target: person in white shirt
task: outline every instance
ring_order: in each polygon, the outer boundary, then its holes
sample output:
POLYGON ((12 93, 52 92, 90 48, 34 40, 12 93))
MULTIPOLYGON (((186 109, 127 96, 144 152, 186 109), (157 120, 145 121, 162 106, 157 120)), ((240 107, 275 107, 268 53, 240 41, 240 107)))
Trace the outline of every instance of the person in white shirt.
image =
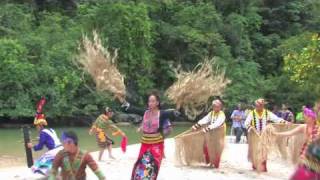
MULTIPOLYGON (((245 125, 248 130, 248 134, 253 127, 257 132, 257 133, 261 134, 266 128, 266 127, 269 122, 280 123, 286 123, 286 121, 281 118, 280 118, 270 111, 264 108, 266 103, 264 99, 260 98, 255 101, 255 109, 252 110, 248 115, 245 121, 245 125)), ((262 162, 262 170, 263 172, 267 172, 267 162, 266 160, 262 162)), ((255 171, 257 167, 257 165, 256 164, 252 164, 252 167, 255 171)), ((248 155, 250 158, 250 143, 249 146, 249 150, 248 155)))
POLYGON ((203 128, 202 130, 205 132, 209 132, 208 131, 221 126, 224 125, 225 121, 225 117, 226 119, 224 112, 220 109, 222 109, 222 102, 219 100, 214 100, 212 103, 212 111, 210 112, 204 117, 195 124, 192 128, 194 130, 196 130, 200 128, 205 125, 208 125, 204 127, 203 128))
MULTIPOLYGON (((222 110, 222 103, 221 101, 217 99, 212 102, 212 111, 210 112, 204 117, 196 123, 196 124, 192 126, 192 130, 195 131, 201 129, 202 129, 202 131, 206 133, 213 129, 218 128, 224 126, 225 128, 225 118, 226 118, 224 113, 222 110)), ((216 159, 211 163, 211 165, 213 164, 215 168, 219 168, 221 154, 222 153, 222 149, 220 154, 218 154, 216 159)), ((208 147, 206 143, 204 146, 204 152, 207 164, 208 163, 210 163, 209 153, 208 152, 208 147)))

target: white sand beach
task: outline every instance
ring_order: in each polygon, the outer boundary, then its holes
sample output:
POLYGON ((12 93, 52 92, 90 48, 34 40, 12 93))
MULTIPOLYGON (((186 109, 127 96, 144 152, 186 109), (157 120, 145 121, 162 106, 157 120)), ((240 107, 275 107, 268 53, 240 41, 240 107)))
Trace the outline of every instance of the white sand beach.
MULTIPOLYGON (((220 169, 215 169, 207 167, 178 167, 174 165, 174 139, 167 139, 165 142, 165 149, 166 159, 163 160, 158 179, 161 180, 199 180, 197 179, 206 180, 216 179, 219 180, 250 180, 254 179, 265 180, 283 180, 288 179, 294 170, 294 166, 278 157, 270 157, 268 161, 268 172, 259 174, 251 170, 251 164, 247 159, 247 144, 237 144, 231 143, 228 139, 225 147, 221 161, 220 169)), ((119 148, 113 148, 114 156, 118 159, 112 160, 107 158, 107 153, 105 153, 104 161, 98 163, 105 174, 108 180, 126 180, 130 179, 131 171, 138 154, 140 146, 139 144, 127 146, 127 151, 124 155, 119 148)), ((27 179, 40 179, 42 175, 35 175, 26 167, 21 166, 17 167, 0 168, 0 179, 20 179, 18 180, 27 179)), ((88 167, 87 171, 88 179, 97 179, 88 167)), ((96 160, 97 158, 98 152, 93 152, 92 154, 96 160)))

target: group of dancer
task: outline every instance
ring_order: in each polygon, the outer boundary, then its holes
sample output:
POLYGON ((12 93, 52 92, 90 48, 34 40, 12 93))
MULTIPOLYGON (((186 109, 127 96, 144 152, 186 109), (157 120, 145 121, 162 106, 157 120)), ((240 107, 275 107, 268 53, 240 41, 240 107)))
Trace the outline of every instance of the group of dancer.
MULTIPOLYGON (((132 170, 131 179, 137 180, 144 179, 157 179, 164 153, 164 139, 168 121, 172 120, 176 117, 181 115, 179 111, 172 109, 165 110, 161 109, 161 104, 159 95, 154 92, 148 95, 147 109, 141 109, 133 106, 125 100, 121 101, 123 111, 141 115, 143 119, 139 130, 142 134, 140 151, 132 170)), ((35 163, 33 170, 49 175, 50 179, 54 179, 58 174, 59 167, 62 169, 60 175, 65 179, 86 179, 85 168, 87 165, 93 170, 99 179, 105 179, 105 177, 100 169, 89 153, 81 150, 78 146, 78 140, 77 135, 73 132, 65 132, 62 134, 61 143, 55 131, 50 128, 44 128, 48 125, 43 113, 38 113, 33 124, 38 128, 40 140, 37 145, 28 144, 28 148, 32 148, 36 151, 42 149, 43 145, 47 147, 49 151, 42 156, 37 162, 48 162, 42 159, 52 159, 50 174, 40 170, 43 165, 35 163)), ((273 132, 274 135, 280 137, 288 137, 300 133, 305 133, 306 140, 301 150, 299 164, 297 170, 290 179, 313 179, 320 178, 320 149, 319 130, 316 122, 317 118, 317 114, 311 109, 305 108, 303 113, 306 124, 301 125, 289 131, 283 132, 273 132)), ((106 108, 104 113, 98 117, 88 133, 95 134, 100 151, 98 160, 101 160, 105 149, 107 148, 109 153, 109 158, 114 158, 112 154, 112 148, 113 140, 105 133, 108 131, 115 135, 126 137, 125 133, 116 126, 111 120, 113 113, 110 108, 106 108)), ((259 135, 265 130, 269 122, 284 124, 288 124, 288 122, 278 117, 270 111, 265 108, 265 99, 257 99, 255 102, 255 108, 246 116, 245 125, 248 132, 255 130, 259 135)), ((192 131, 200 131, 207 133, 221 127, 225 129, 226 127, 225 123, 226 117, 223 111, 223 102, 217 99, 212 102, 212 110, 204 117, 191 127, 192 131)), ((215 154, 216 159, 208 158, 211 156, 205 143, 203 146, 203 155, 205 159, 213 161, 207 163, 216 168, 219 168, 222 151, 217 155, 215 154)), ((255 171, 258 166, 262 167, 262 171, 267 172, 267 160, 257 164, 252 160, 252 167, 255 171)), ((249 146, 249 150, 248 154, 249 160, 253 156, 249 146)))
MULTIPOLYGON (((49 179, 55 179, 58 175, 58 169, 62 168, 60 175, 63 179, 86 179, 85 167, 89 166, 97 176, 100 179, 105 179, 105 177, 99 169, 97 164, 88 152, 81 151, 78 145, 78 136, 73 132, 64 132, 61 137, 62 144, 54 130, 50 128, 44 128, 48 125, 43 113, 42 115, 37 115, 35 119, 34 124, 39 131, 39 144, 34 146, 29 142, 28 147, 38 151, 45 145, 49 151, 42 156, 37 162, 41 161, 41 159, 46 158, 45 162, 47 163, 46 170, 51 170, 44 172, 38 169, 45 166, 37 165, 33 165, 34 172, 38 172, 49 176, 49 179), (48 154, 52 154, 49 158, 48 154)), ((139 155, 132 172, 132 179, 156 179, 158 174, 162 159, 164 155, 164 138, 168 130, 168 125, 171 118, 181 115, 177 110, 160 110, 160 96, 156 93, 151 93, 148 97, 148 107, 145 109, 140 109, 131 105, 127 102, 123 101, 122 107, 124 111, 142 115, 143 119, 139 130, 142 134, 141 143, 141 147, 139 155)), ((98 160, 102 160, 103 152, 107 147, 109 154, 109 158, 114 159, 112 152, 112 147, 113 141, 107 134, 107 132, 111 132, 114 136, 118 135, 125 137, 125 133, 116 126, 111 120, 113 113, 110 108, 106 108, 104 113, 97 118, 88 133, 96 135, 97 144, 100 149, 98 160)))
MULTIPOLYGON (((300 133, 304 134, 305 141, 300 152, 300 157, 297 169, 291 177, 292 180, 303 180, 320 179, 320 150, 319 127, 317 124, 317 115, 315 111, 309 108, 304 108, 303 114, 304 116, 305 124, 297 126, 297 127, 291 130, 282 132, 272 132, 272 134, 278 137, 289 137, 300 133)), ((255 107, 247 116, 245 120, 245 125, 248 132, 255 130, 259 134, 265 131, 268 124, 270 122, 282 124, 291 124, 283 119, 278 117, 270 111, 265 108, 265 100, 261 98, 255 101, 255 107)), ((212 102, 213 108, 211 112, 192 127, 193 130, 197 130, 201 128, 205 132, 218 128, 224 125, 225 117, 224 113, 221 110, 222 103, 218 99, 212 102)), ((252 152, 249 143, 248 153, 248 157, 251 161, 253 170, 256 170, 258 166, 263 168, 260 170, 267 173, 267 160, 262 161, 261 164, 256 164, 252 159, 252 152)), ((217 168, 219 167, 218 161, 213 162, 209 162, 217 168)), ((207 152, 204 148, 204 156, 208 156, 207 152)), ((218 158, 220 160, 221 153, 218 158)))
MULTIPOLYGON (((86 175, 85 170, 86 166, 89 166, 99 179, 105 179, 105 177, 100 169, 99 170, 97 163, 93 159, 89 152, 83 151, 79 148, 78 143, 78 138, 76 134, 72 131, 63 132, 60 140, 56 132, 52 128, 48 128, 48 123, 45 116, 42 112, 42 108, 45 104, 45 100, 43 97, 39 102, 37 106, 37 110, 36 115, 34 120, 34 124, 39 134, 38 144, 34 145, 31 142, 27 144, 27 147, 33 149, 34 151, 38 151, 42 150, 44 146, 49 150, 38 159, 37 159, 31 169, 34 173, 39 173, 47 177, 52 180, 57 178, 59 175, 62 179, 75 180, 82 180, 86 179, 86 175), (57 171, 61 168, 60 172, 57 171)), ((102 126, 99 122, 101 115, 94 123, 91 131, 95 131, 98 137, 99 131, 95 129, 97 129, 102 126)), ((111 152, 111 148, 109 148, 109 154, 112 158, 111 152)), ((110 115, 108 111, 104 114, 106 116, 110 115)), ((124 135, 124 132, 119 131, 120 134, 124 135)))

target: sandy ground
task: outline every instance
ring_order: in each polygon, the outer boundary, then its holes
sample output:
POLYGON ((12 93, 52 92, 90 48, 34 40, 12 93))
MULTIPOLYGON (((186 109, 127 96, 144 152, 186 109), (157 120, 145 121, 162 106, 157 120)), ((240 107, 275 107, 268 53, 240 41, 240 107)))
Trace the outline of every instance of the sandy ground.
MULTIPOLYGON (((215 169, 207 167, 176 167, 173 162, 174 148, 174 139, 167 139, 165 143, 165 149, 166 159, 163 160, 158 180, 167 180, 171 179, 180 180, 194 180, 198 179, 207 180, 211 179, 226 180, 248 180, 252 179, 267 180, 280 180, 289 178, 294 169, 294 166, 282 160, 278 157, 270 157, 268 163, 268 172, 259 174, 251 170, 251 163, 248 162, 247 157, 247 144, 232 144, 230 139, 225 140, 227 141, 222 157, 221 164, 219 169, 215 169)), ((98 163, 100 167, 104 172, 108 180, 126 180, 130 179, 131 171, 133 165, 137 157, 140 145, 137 144, 128 146, 126 154, 123 154, 119 148, 113 149, 116 160, 107 159, 107 154, 105 154, 104 161, 98 163)), ((41 175, 33 175, 27 167, 16 167, 0 168, 0 179, 38 179, 42 177, 41 175)), ((90 169, 87 169, 88 179, 97 179, 90 169)), ((96 160, 97 158, 98 152, 93 152, 92 154, 96 160)))

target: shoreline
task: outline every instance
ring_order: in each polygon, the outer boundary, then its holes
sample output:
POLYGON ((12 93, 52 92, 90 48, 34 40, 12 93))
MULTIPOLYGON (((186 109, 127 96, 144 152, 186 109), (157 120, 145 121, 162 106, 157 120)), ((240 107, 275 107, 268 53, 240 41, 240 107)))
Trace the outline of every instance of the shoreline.
MULTIPOLYGON (((291 164, 276 157, 270 157, 268 161, 268 173, 258 173, 251 170, 251 164, 247 159, 247 144, 236 144, 230 143, 230 139, 226 138, 226 145, 221 160, 221 164, 219 169, 215 169, 204 166, 198 167, 174 166, 174 140, 171 138, 165 140, 165 151, 166 157, 162 162, 159 175, 157 180, 181 179, 185 180, 208 179, 219 179, 223 180, 227 179, 242 180, 258 179, 265 180, 281 180, 288 179, 293 172, 295 167, 291 164)), ((133 165, 135 162, 140 148, 140 144, 136 144, 127 146, 127 151, 124 155, 119 148, 113 148, 113 153, 117 160, 111 160, 107 158, 107 153, 104 154, 103 162, 98 162, 99 167, 102 169, 108 180, 125 180, 130 179, 131 172, 133 165)), ((42 177, 40 176, 32 174, 30 169, 25 166, 13 166, 15 167, 4 168, 0 168, 0 177, 6 179, 38 179, 42 177)), ((95 179, 95 176, 89 168, 86 170, 88 179, 95 179)), ((94 158, 96 160, 98 156, 98 152, 92 152, 91 154, 94 158)))

